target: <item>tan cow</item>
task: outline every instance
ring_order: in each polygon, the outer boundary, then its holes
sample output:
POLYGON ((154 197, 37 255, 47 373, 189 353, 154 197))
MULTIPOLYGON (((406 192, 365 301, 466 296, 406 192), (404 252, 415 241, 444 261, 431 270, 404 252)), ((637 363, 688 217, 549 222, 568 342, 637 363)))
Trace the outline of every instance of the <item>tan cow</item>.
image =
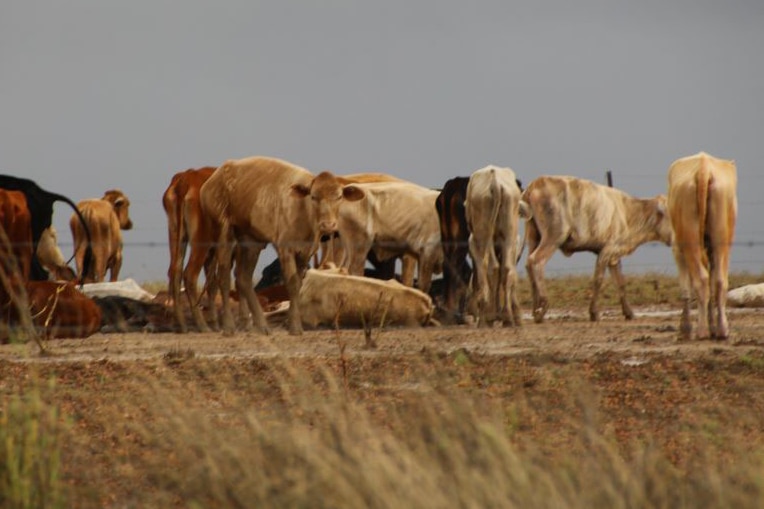
POLYGON ((198 329, 204 332, 211 330, 206 320, 202 315, 199 304, 198 278, 203 267, 205 271, 207 306, 210 313, 208 318, 217 329, 217 314, 213 305, 216 290, 213 246, 217 238, 217 233, 213 228, 213 224, 202 211, 200 200, 200 188, 217 168, 205 167, 197 170, 191 169, 175 174, 164 194, 162 202, 167 218, 170 255, 170 262, 168 270, 169 290, 178 327, 181 332, 187 332, 185 314, 179 302, 180 297, 181 275, 183 280, 191 312, 198 329), (183 265, 187 248, 190 243, 190 254, 184 270, 183 265))
MULTIPOLYGON (((418 288, 425 292, 429 290, 433 274, 442 272, 443 254, 440 244, 440 227, 435 202, 440 193, 408 182, 355 183, 348 185, 345 189, 353 189, 364 198, 352 203, 344 203, 339 210, 339 231, 345 255, 342 265, 353 275, 362 275, 368 252, 372 249, 377 259, 383 261, 397 256, 410 255, 416 259, 418 264, 418 288)), ((412 283, 404 279, 404 284, 412 283)))
POLYGON ((737 212, 737 200, 736 195, 737 175, 734 161, 718 159, 703 152, 676 160, 670 167, 668 175, 668 204, 674 235, 673 251, 678 269, 683 298, 683 308, 680 323, 680 335, 684 338, 690 338, 692 331, 690 320, 690 301, 693 288, 698 300, 697 337, 726 339, 730 333, 726 313, 729 256, 734 234, 737 212))
POLYGON ((336 321, 338 326, 357 326, 366 325, 374 328, 382 323, 388 325, 420 326, 429 323, 433 309, 432 299, 426 293, 406 286, 394 280, 384 280, 348 275, 345 270, 333 268, 321 270, 309 269, 304 277, 299 299, 303 325, 314 328, 320 325, 334 326, 336 321))
MULTIPOLYGON (((215 222, 220 231, 216 256, 219 274, 229 275, 234 240, 238 243, 240 256, 237 255, 236 286, 240 295, 244 297, 253 316, 254 325, 262 332, 267 332, 266 320, 253 288, 252 275, 261 251, 267 244, 272 243, 277 251, 291 303, 288 318, 288 329, 291 334, 301 334, 302 328, 298 299, 303 274, 311 258, 318 248, 321 236, 337 232, 337 214, 341 203, 346 200, 357 200, 363 196, 353 186, 344 186, 331 172, 323 172, 316 176, 301 167, 279 159, 264 157, 252 157, 244 159, 225 161, 201 187, 202 210, 215 222)), ((229 336, 235 330, 228 298, 223 298, 223 333, 229 336)), ((223 276, 219 279, 222 295, 227 296, 230 292, 230 278, 223 276)))
POLYGON ((479 326, 489 326, 494 318, 501 320, 503 324, 521 325, 521 316, 516 294, 519 220, 522 208, 524 217, 528 217, 528 205, 521 200, 521 191, 514 172, 510 169, 490 165, 474 172, 470 177, 466 192, 465 214, 469 231, 469 251, 473 262, 474 280, 472 307, 477 307, 479 326))
POLYGON ((61 281, 73 281, 77 278, 72 268, 68 266, 58 245, 57 231, 52 225, 43 231, 37 246, 36 256, 45 270, 47 270, 52 280, 61 281))
POLYGON ((83 277, 86 282, 101 282, 105 280, 107 270, 110 270, 110 281, 117 281, 122 263, 122 237, 121 230, 131 230, 132 222, 129 216, 129 200, 121 190, 108 190, 101 199, 88 199, 78 202, 77 207, 87 223, 91 235, 93 248, 94 266, 92 274, 83 274, 82 268, 86 245, 86 236, 76 215, 71 215, 70 226, 74 242, 77 271, 83 277))
POLYGON ((542 322, 549 306, 543 281, 545 264, 558 248, 568 257, 577 252, 586 251, 597 254, 589 312, 591 321, 599 320, 597 302, 606 267, 608 268, 618 287, 623 314, 628 320, 634 316, 626 298, 625 283, 621 267, 621 258, 632 253, 638 247, 646 242, 661 241, 670 246, 672 237, 671 227, 667 212, 665 195, 647 199, 635 198, 622 191, 586 180, 565 176, 544 176, 534 179, 522 195, 532 210, 532 217, 526 224, 526 240, 529 252, 526 263, 533 296, 533 316, 537 323, 542 322))

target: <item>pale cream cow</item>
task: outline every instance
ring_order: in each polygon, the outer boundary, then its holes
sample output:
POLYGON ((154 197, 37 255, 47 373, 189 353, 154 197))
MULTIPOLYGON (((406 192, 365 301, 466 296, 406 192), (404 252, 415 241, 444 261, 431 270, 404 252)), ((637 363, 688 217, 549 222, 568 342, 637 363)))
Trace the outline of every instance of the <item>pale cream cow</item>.
POLYGON ((589 312, 591 321, 599 320, 597 302, 606 267, 608 267, 618 287, 622 312, 627 319, 633 318, 634 314, 626 298, 625 283, 621 267, 621 258, 630 254, 645 242, 660 241, 670 246, 672 237, 671 226, 667 211, 665 196, 643 199, 633 197, 620 190, 586 180, 568 176, 542 176, 532 181, 523 194, 532 211, 532 217, 526 224, 526 242, 528 246, 526 265, 533 296, 533 314, 535 322, 542 322, 548 309, 548 302, 544 281, 544 266, 558 248, 568 257, 577 252, 586 251, 597 254, 589 312))
POLYGON ((304 277, 299 299, 303 324, 314 328, 320 325, 335 326, 361 326, 374 327, 385 325, 420 326, 429 323, 433 310, 433 304, 429 295, 416 289, 408 287, 394 280, 384 280, 348 275, 344 269, 327 269, 323 270, 309 269, 304 277))
POLYGON ((435 203, 439 192, 408 182, 352 183, 345 188, 352 189, 364 198, 353 202, 346 202, 339 208, 338 229, 345 254, 342 266, 353 275, 362 275, 368 253, 372 249, 377 259, 382 261, 399 256, 410 255, 416 259, 418 267, 418 278, 417 287, 426 293, 431 285, 432 275, 442 271, 443 253, 440 244, 440 227, 435 203))
POLYGON ((676 160, 670 167, 668 175, 668 204, 674 235, 673 251, 678 269, 683 301, 683 306, 680 324, 680 336, 690 338, 692 331, 690 316, 690 300, 693 289, 698 301, 697 338, 728 338, 729 330, 726 309, 729 257, 734 235, 737 212, 737 200, 736 195, 737 175, 734 161, 718 159, 704 152, 676 160))
POLYGON ((508 325, 521 325, 521 316, 516 294, 519 220, 520 216, 527 217, 528 207, 521 199, 521 191, 514 172, 510 169, 490 165, 476 171, 470 176, 466 191, 465 214, 469 231, 469 250, 473 265, 473 282, 471 308, 477 308, 478 326, 489 326, 495 318, 508 325))

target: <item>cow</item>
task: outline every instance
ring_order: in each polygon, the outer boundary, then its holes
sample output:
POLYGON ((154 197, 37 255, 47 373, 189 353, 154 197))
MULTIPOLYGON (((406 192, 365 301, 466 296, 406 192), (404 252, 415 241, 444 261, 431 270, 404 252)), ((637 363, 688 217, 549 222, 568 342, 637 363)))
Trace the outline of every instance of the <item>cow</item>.
POLYGON ((168 272, 169 290, 179 331, 186 332, 187 328, 184 311, 178 304, 180 297, 181 274, 194 321, 201 332, 208 332, 210 328, 199 307, 198 277, 204 267, 206 284, 208 307, 211 311, 208 318, 216 329, 218 325, 218 318, 211 303, 217 290, 214 274, 214 244, 218 235, 213 229, 213 224, 202 211, 200 200, 200 188, 217 168, 209 166, 198 169, 189 169, 175 174, 163 195, 162 202, 167 218, 170 255, 170 262, 168 272), (183 265, 187 247, 190 243, 190 253, 184 269, 183 265))
POLYGON ((72 268, 68 266, 58 245, 57 234, 56 228, 52 226, 44 229, 37 247, 36 255, 40 263, 49 274, 51 280, 64 281, 76 281, 76 274, 72 268))
POLYGON ((444 260, 443 267, 443 277, 444 289, 442 306, 446 313, 445 321, 449 322, 454 321, 463 322, 466 300, 465 298, 472 270, 467 261, 469 234, 464 207, 469 177, 455 177, 446 182, 436 200, 436 208, 440 223, 441 242, 444 260))
POLYGON ((110 282, 118 281, 122 262, 122 235, 121 230, 131 230, 132 222, 129 216, 129 200, 120 189, 107 190, 101 199, 91 199, 81 200, 77 205, 78 212, 72 215, 70 219, 70 227, 75 248, 75 257, 77 270, 86 282, 101 282, 105 280, 107 269, 110 273, 110 282), (86 246, 85 223, 92 237, 94 264, 92 271, 84 271, 84 257, 86 246), (81 223, 78 219, 80 216, 85 219, 81 223))
POLYGON ((735 161, 718 159, 704 152, 674 160, 668 171, 668 209, 674 236, 672 249, 678 270, 683 303, 680 321, 680 338, 689 339, 692 334, 692 325, 690 321, 690 301, 693 288, 698 301, 697 338, 725 339, 730 335, 726 309, 730 249, 733 241, 737 212, 737 200, 736 196, 737 176, 735 161))
POLYGON ((305 275, 299 297, 302 321, 306 327, 315 328, 320 325, 335 326, 362 326, 391 325, 420 326, 428 324, 431 318, 433 306, 430 296, 416 289, 408 287, 394 280, 384 280, 348 275, 344 269, 331 268, 322 270, 308 269, 305 275))
MULTIPOLYGON (((433 273, 440 273, 442 269, 443 253, 440 244, 440 229, 435 204, 439 192, 406 182, 371 183, 349 184, 344 189, 351 190, 363 198, 354 202, 347 201, 339 207, 338 228, 346 257, 341 265, 352 275, 362 275, 369 250, 373 250, 378 261, 404 255, 409 255, 415 258, 418 264, 418 276, 417 287, 426 293, 430 287, 433 273)), ((411 285, 413 278, 403 278, 404 284, 411 285)))
MULTIPOLYGON (((220 288, 223 296, 230 295, 230 268, 234 239, 240 247, 236 262, 236 286, 239 294, 244 296, 257 330, 262 333, 268 333, 266 318, 253 290, 252 277, 260 253, 270 242, 274 245, 280 261, 291 304, 289 309, 287 326, 290 334, 297 335, 303 332, 298 301, 303 274, 311 258, 317 251, 322 235, 329 235, 337 231, 338 210, 342 202, 349 200, 359 200, 362 196, 354 186, 345 186, 330 171, 314 175, 307 170, 284 160, 270 157, 254 156, 249 158, 225 161, 201 187, 201 209, 211 218, 219 232, 216 253, 220 288)), ((231 335, 234 331, 234 324, 228 298, 223 298, 223 335, 231 335)))
MULTIPOLYGON (((57 338, 85 338, 97 332, 101 326, 101 310, 94 301, 80 292, 73 283, 67 282, 41 281, 28 281, 25 286, 28 303, 28 312, 31 314, 34 330, 44 338, 48 339, 57 338)), ((14 306, 5 306, 3 310, 3 316, 8 320, 8 324, 12 327, 19 324, 21 320, 18 309, 14 306)), ((5 334, 0 340, 9 341, 8 329, 4 329, 5 334)))
POLYGON ((495 318, 506 324, 520 326, 521 316, 516 294, 517 272, 515 267, 519 256, 518 244, 519 216, 528 217, 528 205, 521 200, 521 189, 512 169, 489 165, 474 172, 469 178, 464 206, 466 220, 470 234, 468 242, 474 273, 472 294, 473 308, 477 309, 478 326, 489 326, 495 318))
MULTIPOLYGON (((339 233, 335 232, 331 237, 327 236, 321 239, 321 258, 313 264, 317 267, 325 267, 331 264, 341 265, 345 256, 345 252, 339 237, 339 233)), ((407 182, 402 179, 388 174, 377 172, 368 172, 343 175, 338 178, 343 184, 385 182, 407 182)), ((370 251, 367 258, 374 268, 375 277, 382 279, 391 279, 395 277, 396 258, 391 258, 384 260, 378 260, 373 251, 370 251)), ((405 254, 402 258, 402 278, 408 281, 409 286, 413 284, 414 270, 416 260, 405 254)))
POLYGON ((558 248, 566 257, 583 250, 597 255, 594 273, 589 313, 590 321, 600 320, 597 302, 606 267, 617 284, 623 314, 626 319, 632 319, 634 314, 626 298, 625 283, 621 266, 621 258, 630 254, 644 243, 658 241, 671 245, 672 238, 671 225, 668 215, 665 194, 645 199, 633 197, 621 190, 570 176, 541 176, 534 180, 523 193, 523 199, 531 208, 531 217, 526 223, 526 240, 529 254, 525 262, 533 297, 533 316, 536 323, 542 322, 548 309, 548 301, 543 281, 545 265, 558 248))
POLYGON ((74 211, 82 226, 85 240, 82 250, 81 261, 81 269, 78 265, 78 272, 82 283, 83 274, 91 270, 93 255, 91 242, 90 231, 75 204, 65 196, 47 191, 41 188, 32 180, 6 175, 0 175, 0 189, 18 191, 23 192, 30 215, 32 235, 32 258, 29 279, 39 281, 47 280, 49 276, 37 259, 36 254, 38 244, 44 230, 52 225, 53 205, 57 200, 68 204, 74 211))
POLYGON ((2 269, 8 280, 6 284, 0 287, 0 294, 4 291, 11 292, 17 290, 29 279, 33 255, 33 247, 31 223, 31 215, 28 209, 24 194, 19 191, 8 191, 0 188, 0 244, 3 248, 2 269))

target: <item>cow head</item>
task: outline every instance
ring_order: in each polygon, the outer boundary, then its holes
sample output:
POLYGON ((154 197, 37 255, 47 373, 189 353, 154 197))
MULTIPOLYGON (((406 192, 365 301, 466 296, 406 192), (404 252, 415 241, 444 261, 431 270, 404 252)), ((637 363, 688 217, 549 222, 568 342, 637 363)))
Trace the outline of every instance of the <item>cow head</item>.
POLYGON ((330 172, 325 171, 316 176, 309 185, 295 184, 291 187, 291 195, 299 199, 311 198, 308 204, 314 223, 321 235, 331 234, 337 231, 338 225, 338 211, 342 200, 355 201, 360 200, 364 195, 363 191, 352 185, 343 186, 343 182, 330 172))
POLYGON ((653 199, 656 203, 655 215, 656 229, 658 240, 671 247, 673 240, 673 230, 668 212, 667 199, 666 195, 659 195, 653 199))
POLYGON ((112 205, 119 221, 120 228, 124 230, 129 230, 133 227, 132 222, 129 216, 129 209, 130 201, 122 191, 115 189, 106 191, 102 199, 110 202, 112 205))

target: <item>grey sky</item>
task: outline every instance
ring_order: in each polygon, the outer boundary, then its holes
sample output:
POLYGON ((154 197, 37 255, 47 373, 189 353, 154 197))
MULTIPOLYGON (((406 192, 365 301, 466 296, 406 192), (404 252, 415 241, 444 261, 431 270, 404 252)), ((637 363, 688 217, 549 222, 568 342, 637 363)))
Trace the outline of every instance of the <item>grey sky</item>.
MULTIPOLYGON (((764 138, 764 3, 758 0, 615 1, 611 0, 489 1, 217 1, 10 1, 0 6, 0 172, 33 178, 43 187, 79 199, 99 196, 108 188, 119 187, 131 197, 134 231, 125 232, 124 276, 142 281, 164 278, 167 269, 166 224, 160 197, 175 172, 256 154, 282 157, 317 172, 328 168, 336 172, 385 171, 432 188, 491 163, 512 167, 525 183, 542 174, 568 174, 603 182, 606 169, 613 170, 615 185, 638 197, 665 193, 667 168, 674 159, 703 150, 738 162, 740 214, 731 268, 761 273, 764 250, 764 231, 764 176, 756 156, 764 138)), ((668 247, 646 246, 624 261, 628 271, 675 272, 668 247)), ((558 252, 549 264, 550 270, 591 270, 594 257, 582 253, 567 260, 558 252)), ((71 254, 68 207, 57 205, 55 221, 66 255, 71 254)))

